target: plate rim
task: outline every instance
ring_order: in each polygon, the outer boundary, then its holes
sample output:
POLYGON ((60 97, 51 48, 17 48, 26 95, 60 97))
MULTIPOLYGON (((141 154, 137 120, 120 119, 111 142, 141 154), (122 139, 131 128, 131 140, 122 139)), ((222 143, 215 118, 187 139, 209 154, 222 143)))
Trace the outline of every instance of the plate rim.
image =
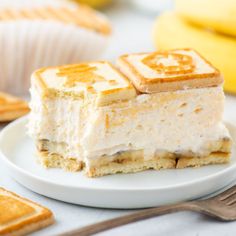
MULTIPOLYGON (((63 184, 46 179, 43 177, 33 174, 25 169, 20 167, 10 160, 3 152, 1 147, 3 140, 5 134, 10 130, 16 126, 25 126, 28 118, 28 115, 16 120, 7 125, 1 130, 0 135, 0 159, 9 167, 24 175, 47 184, 55 185, 60 187, 80 189, 86 190, 99 191, 110 191, 114 192, 115 191, 119 192, 123 191, 128 192, 135 192, 146 191, 144 192, 153 191, 157 191, 174 190, 176 189, 192 187, 193 185, 197 185, 202 183, 207 180, 207 181, 211 181, 213 179, 217 177, 221 177, 231 171, 236 170, 236 161, 234 165, 226 164, 226 168, 210 175, 211 176, 205 177, 201 177, 196 180, 189 181, 185 183, 178 184, 159 187, 141 188, 130 189, 128 188, 114 188, 94 187, 80 186, 72 184, 63 184)), ((224 122, 228 126, 236 131, 236 126, 229 122, 224 122)), ((25 131, 25 135, 27 135, 26 133, 25 131)), ((234 146, 234 141, 233 144, 234 146)), ((101 178, 103 177, 98 177, 101 178)))

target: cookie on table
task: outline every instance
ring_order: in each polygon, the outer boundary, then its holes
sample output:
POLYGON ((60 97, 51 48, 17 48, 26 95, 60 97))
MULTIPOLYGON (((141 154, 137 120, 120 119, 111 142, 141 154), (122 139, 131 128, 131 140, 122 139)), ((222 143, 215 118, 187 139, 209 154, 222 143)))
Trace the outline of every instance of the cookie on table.
POLYGON ((16 119, 27 114, 30 110, 27 102, 19 98, 6 93, 0 92, 0 122, 8 122, 16 119))
POLYGON ((53 214, 50 210, 42 206, 27 199, 21 197, 12 192, 6 190, 0 187, 0 235, 15 236, 25 235, 48 226, 54 223, 54 219, 53 214))

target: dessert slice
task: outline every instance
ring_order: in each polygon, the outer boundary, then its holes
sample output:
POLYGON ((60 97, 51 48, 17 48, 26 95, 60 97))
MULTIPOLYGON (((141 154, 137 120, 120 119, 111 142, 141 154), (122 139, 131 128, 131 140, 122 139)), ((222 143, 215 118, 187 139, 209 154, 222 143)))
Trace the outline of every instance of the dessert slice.
POLYGON ((0 235, 16 236, 24 235, 28 234, 32 232, 48 226, 54 223, 54 219, 53 215, 51 211, 33 202, 19 196, 13 193, 2 188, 0 188, 0 235))
POLYGON ((0 122, 6 122, 11 121, 20 117, 27 114, 29 111, 28 103, 19 98, 16 97, 9 94, 4 93, 0 92, 0 122))
MULTIPOLYGON (((106 62, 92 62, 90 63, 48 68, 39 70, 34 73, 32 77, 32 85, 31 90, 32 100, 30 104, 32 111, 30 116, 29 129, 30 135, 35 139, 40 156, 41 163, 47 167, 61 167, 71 171, 80 170, 83 166, 84 156, 88 155, 83 143, 88 133, 90 135, 93 122, 99 118, 97 112, 113 103, 121 102, 131 99, 136 95, 136 91, 127 79, 123 76, 110 64, 106 62)), ((95 130, 94 136, 99 139, 99 130, 95 130)), ((102 118, 96 122, 103 122, 102 118)))
POLYGON ((78 170, 84 167, 86 174, 91 177, 117 173, 128 173, 151 169, 182 168, 192 166, 198 166, 228 162, 230 158, 231 142, 229 133, 222 121, 222 117, 224 105, 224 94, 222 88, 223 77, 217 70, 192 50, 177 50, 173 51, 126 55, 119 58, 118 65, 120 69, 134 84, 137 90, 128 80, 109 64, 105 62, 99 62, 61 67, 44 69, 35 72, 32 78, 32 100, 31 104, 32 112, 30 118, 29 129, 31 134, 37 142, 42 162, 45 166, 58 167, 65 167, 70 170, 78 170), (78 168, 73 168, 73 163, 80 163, 78 168))
POLYGON ((91 177, 117 173, 128 173, 151 169, 179 168, 229 162, 231 146, 229 133, 222 121, 224 102, 224 94, 222 88, 223 79, 219 72, 195 52, 191 50, 177 50, 164 52, 144 54, 140 58, 138 54, 124 56, 119 59, 118 65, 120 69, 134 84, 138 91, 137 95, 126 101, 116 102, 103 107, 94 108, 89 125, 81 144, 84 149, 85 172, 91 177), (127 57, 133 62, 122 63, 127 57), (153 93, 143 93, 144 89, 148 89, 153 93), (144 79, 138 74, 145 74, 144 79))

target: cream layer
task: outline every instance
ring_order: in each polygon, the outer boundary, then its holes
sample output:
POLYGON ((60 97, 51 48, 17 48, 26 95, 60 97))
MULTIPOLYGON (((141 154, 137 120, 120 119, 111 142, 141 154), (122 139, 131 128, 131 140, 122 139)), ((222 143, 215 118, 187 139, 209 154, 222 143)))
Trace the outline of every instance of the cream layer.
POLYGON ((145 158, 152 158, 156 152, 168 152, 180 154, 191 153, 202 155, 207 155, 212 151, 209 147, 216 141, 225 138, 229 138, 229 134, 222 121, 224 102, 224 94, 221 87, 217 87, 183 90, 179 91, 150 94, 142 94, 128 101, 124 102, 115 103, 108 106, 98 107, 91 104, 87 104, 82 100, 70 98, 41 98, 36 89, 32 87, 31 92, 32 100, 30 105, 32 110, 29 121, 29 133, 36 140, 46 139, 52 142, 67 144, 65 152, 69 157, 73 156, 86 162, 104 155, 113 155, 118 152, 137 150, 143 150, 145 158))

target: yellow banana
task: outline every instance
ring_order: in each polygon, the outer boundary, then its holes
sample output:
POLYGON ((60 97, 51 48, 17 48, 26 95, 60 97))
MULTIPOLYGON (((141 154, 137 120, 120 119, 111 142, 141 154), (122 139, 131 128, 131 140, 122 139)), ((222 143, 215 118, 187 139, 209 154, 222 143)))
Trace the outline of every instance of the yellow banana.
POLYGON ((236 36, 236 0, 176 0, 176 9, 177 13, 189 21, 202 26, 210 28, 223 33, 236 36))
POLYGON ((86 4, 92 7, 97 8, 101 8, 107 6, 109 3, 110 5, 111 0, 71 0, 78 3, 86 4))
POLYGON ((160 16, 155 22, 153 36, 155 45, 159 49, 184 48, 188 47, 196 49, 198 51, 210 61, 218 68, 221 70, 225 78, 225 83, 224 87, 227 92, 236 93, 236 39, 207 31, 189 24, 179 17, 173 12, 167 12, 160 16))

